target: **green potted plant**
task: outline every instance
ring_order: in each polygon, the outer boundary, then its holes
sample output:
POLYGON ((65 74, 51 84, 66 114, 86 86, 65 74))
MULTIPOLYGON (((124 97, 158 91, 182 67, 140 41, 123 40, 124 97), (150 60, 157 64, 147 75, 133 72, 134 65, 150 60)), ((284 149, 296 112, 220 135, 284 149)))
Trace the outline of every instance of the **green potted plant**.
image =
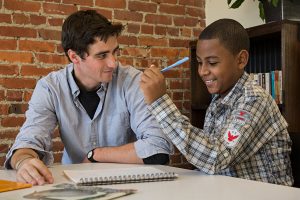
MULTIPOLYGON (((259 2, 259 15, 262 20, 265 21, 265 13, 264 6, 268 6, 269 7, 271 6, 275 8, 275 6, 276 8, 279 2, 279 0, 258 0, 259 2)), ((236 9, 236 8, 240 7, 240 5, 246 0, 237 0, 233 1, 231 0, 227 0, 227 4, 228 4, 230 8, 236 9)), ((252 0, 254 1, 256 0, 252 0)))

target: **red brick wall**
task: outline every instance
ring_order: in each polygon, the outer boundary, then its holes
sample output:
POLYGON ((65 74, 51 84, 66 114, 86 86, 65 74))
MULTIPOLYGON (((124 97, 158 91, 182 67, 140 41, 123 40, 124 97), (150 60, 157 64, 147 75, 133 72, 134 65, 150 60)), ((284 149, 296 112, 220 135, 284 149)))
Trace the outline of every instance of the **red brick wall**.
MULTIPOLYGON (((68 62, 60 45, 61 26, 64 18, 74 11, 86 9, 95 9, 114 22, 120 22, 126 26, 125 30, 119 39, 121 50, 120 60, 124 64, 130 64, 140 69, 144 68, 153 63, 164 66, 170 64, 178 59, 189 55, 188 45, 190 40, 195 40, 201 30, 205 25, 204 0, 0 0, 0 166, 2 166, 8 149, 12 145, 20 127, 25 119, 24 114, 28 106, 27 104, 38 79, 52 71, 62 68, 68 62)), ((189 116, 190 112, 190 77, 189 62, 166 73, 169 94, 182 112, 189 116)), ((60 162, 63 146, 60 140, 58 130, 53 136, 55 161, 60 162)), ((183 167, 188 166, 185 159, 178 152, 172 157, 171 164, 183 167)))

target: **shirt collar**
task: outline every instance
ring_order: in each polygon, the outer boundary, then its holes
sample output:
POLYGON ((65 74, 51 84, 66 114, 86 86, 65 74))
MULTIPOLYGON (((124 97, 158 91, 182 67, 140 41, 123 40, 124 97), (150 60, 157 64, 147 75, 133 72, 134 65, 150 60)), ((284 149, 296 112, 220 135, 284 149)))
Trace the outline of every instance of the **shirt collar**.
MULTIPOLYGON (((80 91, 80 90, 74 78, 73 73, 74 69, 74 65, 75 64, 71 63, 66 67, 67 73, 67 78, 71 92, 73 96, 73 100, 74 99, 79 95, 80 91)), ((108 87, 108 83, 101 83, 101 84, 98 90, 97 89, 97 93, 102 91, 106 91, 108 87)), ((113 74, 113 77, 116 76, 116 71, 118 70, 115 70, 113 74)))
MULTIPOLYGON (((249 77, 249 74, 246 72, 243 73, 243 74, 234 86, 226 96, 222 99, 220 103, 225 105, 232 106, 236 101, 239 97, 239 93, 240 95, 242 91, 246 82, 249 77)), ((219 93, 218 95, 215 96, 214 101, 218 101, 220 97, 219 93)))

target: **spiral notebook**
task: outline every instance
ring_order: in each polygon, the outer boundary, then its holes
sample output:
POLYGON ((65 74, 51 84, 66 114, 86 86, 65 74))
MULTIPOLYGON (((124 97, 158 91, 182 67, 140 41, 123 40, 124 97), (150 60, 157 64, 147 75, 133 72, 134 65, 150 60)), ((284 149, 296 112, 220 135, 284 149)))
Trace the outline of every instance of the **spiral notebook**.
POLYGON ((87 170, 64 170, 64 174, 70 179, 78 185, 106 185, 113 184, 134 183, 144 182, 167 181, 175 180, 178 176, 178 174, 171 172, 166 172, 156 168, 146 166, 148 167, 121 168, 119 169, 109 169, 87 170))

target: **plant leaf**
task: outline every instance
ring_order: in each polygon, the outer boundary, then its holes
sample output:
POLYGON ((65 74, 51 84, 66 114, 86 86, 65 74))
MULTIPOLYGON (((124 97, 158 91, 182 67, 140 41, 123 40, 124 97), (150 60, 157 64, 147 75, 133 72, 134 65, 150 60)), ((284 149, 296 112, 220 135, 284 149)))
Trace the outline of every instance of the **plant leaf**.
POLYGON ((272 0, 271 2, 274 7, 278 7, 277 6, 279 2, 279 0, 272 0))
POLYGON ((259 15, 262 20, 265 21, 265 15, 263 5, 261 1, 259 3, 259 15))
POLYGON ((240 5, 245 1, 243 0, 237 0, 229 7, 235 9, 239 7, 240 7, 240 5))

